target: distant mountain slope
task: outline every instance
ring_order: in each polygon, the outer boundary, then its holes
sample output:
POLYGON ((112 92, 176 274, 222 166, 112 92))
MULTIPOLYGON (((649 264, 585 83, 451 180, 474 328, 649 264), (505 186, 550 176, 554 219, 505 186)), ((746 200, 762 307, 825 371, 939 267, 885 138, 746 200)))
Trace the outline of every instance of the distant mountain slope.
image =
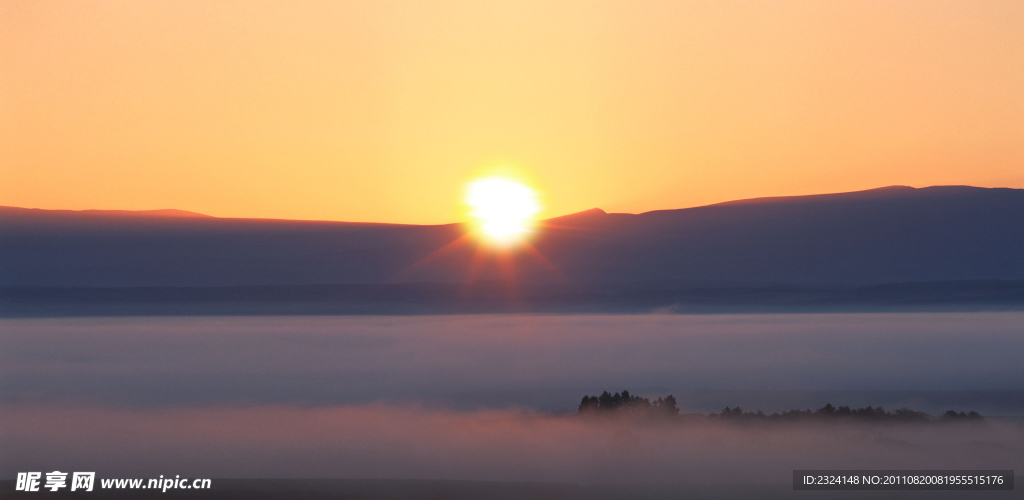
POLYGON ((656 211, 637 215, 592 216, 576 223, 583 231, 570 236, 560 234, 540 244, 551 261, 564 263, 568 275, 588 267, 588 274, 615 281, 669 279, 748 281, 779 283, 829 283, 856 284, 973 279, 1020 279, 1024 274, 1024 190, 979 188, 953 186, 918 189, 895 187, 841 194, 746 200, 689 209, 656 211))
POLYGON ((596 209, 546 221, 531 242, 535 250, 496 251, 461 238, 467 229, 457 224, 432 226, 220 218, 193 216, 146 217, 113 211, 79 212, 0 208, 0 286, 213 286, 339 283, 456 282, 503 279, 532 283, 593 283, 726 284, 810 284, 865 285, 895 282, 1024 279, 1024 190, 945 186, 920 189, 893 187, 851 193, 743 200, 695 208, 614 215, 596 209))
POLYGON ((2 206, 0 206, 0 218, 37 217, 60 218, 109 217, 193 217, 208 218, 212 216, 183 210, 171 209, 143 210, 139 211, 119 210, 51 210, 2 206))

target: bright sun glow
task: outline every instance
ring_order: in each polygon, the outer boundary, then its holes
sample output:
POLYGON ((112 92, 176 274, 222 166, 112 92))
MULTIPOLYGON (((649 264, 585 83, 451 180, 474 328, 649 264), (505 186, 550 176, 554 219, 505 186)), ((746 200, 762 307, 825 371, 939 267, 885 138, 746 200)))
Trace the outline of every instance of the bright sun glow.
POLYGON ((482 231, 489 236, 503 243, 511 242, 530 230, 534 217, 540 210, 536 192, 524 184, 504 178, 484 178, 472 182, 467 186, 466 202, 471 208, 470 214, 477 222, 482 231))

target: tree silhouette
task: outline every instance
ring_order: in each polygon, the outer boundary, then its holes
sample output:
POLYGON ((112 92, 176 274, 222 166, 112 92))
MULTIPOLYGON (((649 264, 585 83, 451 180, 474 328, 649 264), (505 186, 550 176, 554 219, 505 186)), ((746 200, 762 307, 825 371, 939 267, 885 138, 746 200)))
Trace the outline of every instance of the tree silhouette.
POLYGON ((957 412, 953 410, 947 410, 942 416, 942 420, 973 420, 982 418, 980 414, 975 411, 971 411, 968 413, 962 412, 957 412))
MULTIPOLYGON (((732 408, 727 406, 719 413, 711 413, 708 418, 723 419, 731 421, 789 421, 809 419, 878 421, 899 422, 923 422, 931 420, 926 413, 903 407, 890 412, 881 407, 868 406, 860 408, 852 408, 848 406, 835 407, 830 402, 816 410, 807 409, 803 410, 796 409, 768 415, 759 410, 755 412, 744 412, 739 406, 732 408)), ((584 395, 578 409, 578 414, 622 414, 649 417, 679 417, 679 410, 676 398, 672 395, 657 398, 653 402, 646 398, 632 395, 626 390, 614 394, 604 390, 599 396, 584 395)), ((983 418, 977 411, 967 413, 950 410, 941 415, 941 420, 982 420, 983 418)))
POLYGON ((647 416, 678 416, 679 412, 676 399, 671 395, 664 398, 660 397, 652 403, 648 398, 631 395, 627 389, 613 394, 605 390, 599 396, 584 396, 579 406, 578 413, 583 414, 609 413, 613 412, 627 414, 647 416))
POLYGON ((597 411, 599 405, 599 401, 597 397, 592 397, 585 395, 582 400, 579 407, 579 413, 585 413, 590 412, 597 411))
POLYGON ((676 416, 679 414, 679 410, 677 406, 677 402, 673 395, 667 395, 664 399, 660 397, 652 403, 652 409, 659 413, 669 416, 676 416))

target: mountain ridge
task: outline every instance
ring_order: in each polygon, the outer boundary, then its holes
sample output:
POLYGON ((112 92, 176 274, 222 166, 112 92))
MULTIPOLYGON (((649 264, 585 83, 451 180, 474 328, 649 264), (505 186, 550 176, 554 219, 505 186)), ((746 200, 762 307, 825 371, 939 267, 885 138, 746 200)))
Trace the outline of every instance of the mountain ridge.
POLYGON ((121 216, 120 212, 69 216, 30 209, 0 209, 0 286, 77 286, 92 287, 281 285, 434 282, 457 283, 496 280, 533 284, 671 282, 798 284, 858 286, 919 281, 1024 280, 1024 189, 942 186, 925 188, 892 187, 838 194, 752 199, 698 207, 624 214, 593 209, 541 221, 527 246, 494 248, 467 236, 471 229, 464 224, 422 225, 202 217, 121 216))
MULTIPOLYGON (((950 189, 1023 191, 1016 188, 984 188, 962 185, 943 185, 918 188, 900 185, 894 185, 863 190, 807 195, 777 196, 748 198, 682 208, 659 209, 636 213, 618 212, 608 212, 598 207, 542 219, 541 222, 562 220, 568 218, 588 217, 606 215, 639 215, 735 205, 801 203, 872 198, 884 198, 891 194, 917 192, 924 193, 950 189)), ((444 226, 460 223, 421 224, 363 221, 359 222, 351 221, 319 219, 295 219, 256 217, 222 217, 178 209, 131 210, 86 209, 82 210, 30 208, 0 205, 0 216, 36 215, 53 216, 66 215, 88 217, 141 217, 164 218, 202 218, 226 220, 243 220, 293 222, 360 224, 379 224, 413 226, 444 226)))

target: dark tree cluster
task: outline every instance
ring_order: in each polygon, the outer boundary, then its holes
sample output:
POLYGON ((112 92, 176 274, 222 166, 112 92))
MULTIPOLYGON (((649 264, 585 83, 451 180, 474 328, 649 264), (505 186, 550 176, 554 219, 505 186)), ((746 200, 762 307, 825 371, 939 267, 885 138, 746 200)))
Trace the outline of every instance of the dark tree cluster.
POLYGON ((941 416, 945 420, 981 420, 983 417, 979 413, 975 411, 971 411, 967 413, 963 412, 957 412, 953 410, 948 410, 941 416))
POLYGON ((628 391, 625 390, 612 394, 607 391, 602 392, 601 396, 584 396, 579 407, 579 414, 589 414, 608 413, 612 412, 648 416, 678 416, 679 412, 675 396, 669 395, 664 398, 660 397, 653 401, 643 397, 631 395, 628 391))
MULTIPOLYGON (((931 420, 928 414, 906 408, 901 408, 890 411, 883 408, 870 406, 859 408, 844 406, 835 407, 830 403, 816 410, 809 409, 801 410, 796 409, 780 413, 766 414, 759 410, 755 412, 745 412, 738 406, 734 408, 726 407, 719 413, 712 413, 706 417, 712 419, 720 419, 737 422, 748 421, 786 421, 812 419, 823 420, 855 420, 897 422, 923 422, 931 420)), ((584 396, 579 406, 578 414, 624 414, 646 416, 679 417, 679 412, 676 399, 672 395, 652 401, 646 398, 635 396, 625 390, 620 393, 603 392, 598 396, 584 396)), ((957 421, 966 420, 979 421, 984 418, 974 410, 968 413, 950 410, 941 416, 941 421, 957 421)), ((697 414, 689 417, 704 417, 697 414)))
POLYGON ((868 406, 861 408, 852 408, 848 406, 835 407, 829 403, 817 410, 792 410, 781 413, 775 413, 768 415, 760 411, 754 412, 745 412, 739 407, 732 408, 726 407, 721 413, 708 415, 712 418, 737 419, 758 419, 762 418, 784 420, 791 420, 811 418, 844 418, 868 420, 903 421, 928 421, 928 414, 906 408, 900 408, 893 411, 888 411, 881 407, 868 406))

